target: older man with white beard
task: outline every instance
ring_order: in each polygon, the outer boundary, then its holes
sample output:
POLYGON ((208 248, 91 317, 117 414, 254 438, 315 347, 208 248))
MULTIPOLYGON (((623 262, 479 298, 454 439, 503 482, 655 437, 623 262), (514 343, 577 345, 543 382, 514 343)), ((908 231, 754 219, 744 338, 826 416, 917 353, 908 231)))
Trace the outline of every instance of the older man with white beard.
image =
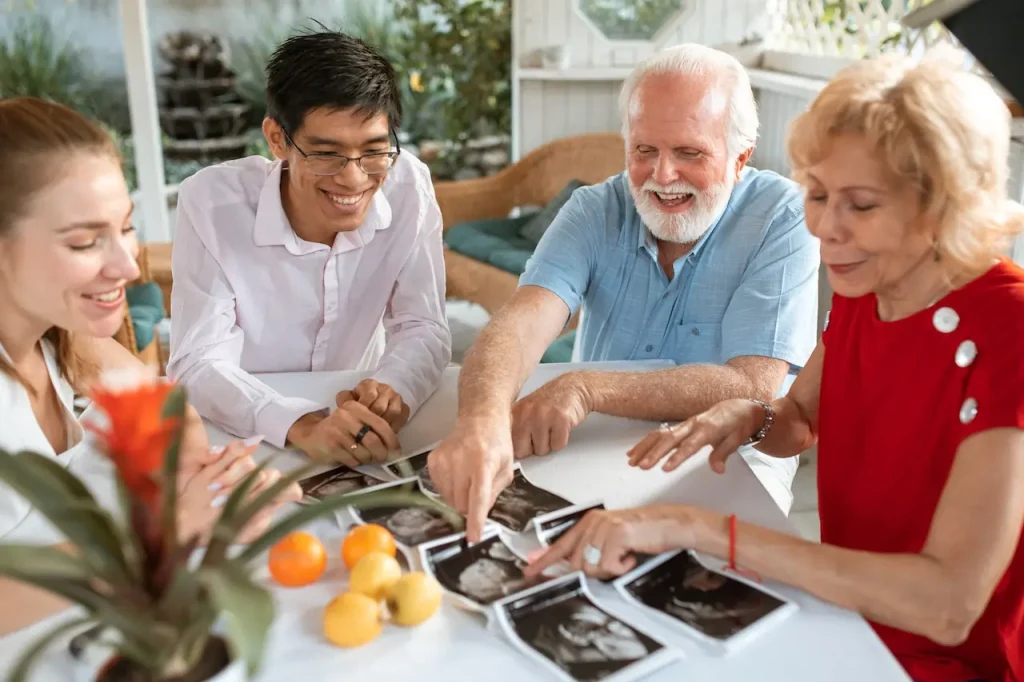
MULTIPOLYGON (((818 245, 804 225, 803 198, 796 184, 774 173, 746 167, 756 142, 758 123, 756 105, 746 71, 733 57, 701 45, 683 45, 660 51, 637 67, 624 84, 620 98, 628 170, 598 185, 577 189, 548 229, 527 266, 515 295, 484 329, 466 359, 460 379, 459 416, 453 432, 428 457, 430 475, 442 495, 467 518, 470 540, 477 538, 497 494, 511 481, 514 458, 548 454, 566 446, 570 433, 591 411, 653 421, 681 421, 731 397, 770 402, 805 363, 816 342, 818 245), (670 359, 679 366, 647 373, 580 371, 565 374, 516 403, 522 384, 581 304, 584 312, 578 340, 583 361, 670 359)), ((781 508, 788 513, 797 458, 776 459, 744 447, 742 454, 781 508)))

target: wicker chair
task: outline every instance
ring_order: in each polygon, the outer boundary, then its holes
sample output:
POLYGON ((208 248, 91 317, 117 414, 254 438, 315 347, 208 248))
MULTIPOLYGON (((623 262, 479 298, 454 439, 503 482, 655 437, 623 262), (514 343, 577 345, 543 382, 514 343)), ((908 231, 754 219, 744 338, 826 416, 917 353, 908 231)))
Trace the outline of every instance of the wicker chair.
MULTIPOLYGON (((624 140, 618 133, 598 133, 562 138, 537 148, 515 163, 490 177, 454 182, 436 182, 434 186, 445 229, 465 221, 507 217, 514 207, 545 205, 573 179, 589 184, 595 184, 623 171, 625 163, 624 140)), ((518 276, 449 249, 445 249, 447 297, 477 302, 491 314, 496 313, 516 290, 518 276)))
MULTIPOLYGON (((146 365, 156 368, 162 374, 165 363, 165 358, 163 358, 158 336, 154 335, 153 340, 144 348, 139 349, 131 316, 126 303, 124 312, 124 316, 122 325, 115 334, 114 338, 137 357, 146 365)), ((140 276, 134 283, 153 281, 150 267, 147 246, 141 245, 137 260, 140 272, 140 276)))

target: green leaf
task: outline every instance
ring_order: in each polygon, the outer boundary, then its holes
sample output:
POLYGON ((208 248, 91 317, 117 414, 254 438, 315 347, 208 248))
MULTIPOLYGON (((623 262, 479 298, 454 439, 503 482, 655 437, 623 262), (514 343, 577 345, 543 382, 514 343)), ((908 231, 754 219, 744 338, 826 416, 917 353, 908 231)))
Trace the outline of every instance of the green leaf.
POLYGON ((233 561, 245 564, 259 556, 288 534, 323 516, 346 507, 352 507, 363 509, 392 506, 414 506, 430 508, 437 510, 458 529, 465 522, 454 510, 418 492, 393 492, 391 488, 375 492, 356 492, 325 499, 313 505, 308 505, 286 517, 241 551, 233 561))
POLYGON ((269 630, 275 615, 274 601, 269 591, 252 580, 241 567, 233 564, 226 564, 218 568, 201 571, 200 576, 209 589, 211 599, 226 617, 229 638, 233 645, 234 653, 245 660, 250 675, 255 674, 260 666, 269 630))
POLYGON ((185 388, 177 385, 167 397, 161 416, 166 420, 176 420, 178 424, 163 463, 163 523, 165 547, 174 547, 177 543, 177 507, 178 489, 177 482, 180 448, 184 432, 184 424, 187 396, 185 388))
POLYGON ((222 512, 213 528, 200 567, 205 568, 221 564, 232 541, 239 531, 233 531, 233 519, 238 509, 255 484, 263 467, 261 465, 246 475, 232 491, 224 505, 222 512))
POLYGON ((42 514, 72 543, 77 546, 85 559, 99 575, 112 582, 129 580, 130 574, 116 527, 108 512, 101 508, 87 488, 73 475, 63 467, 46 456, 30 452, 21 452, 14 455, 0 449, 0 480, 4 481, 42 514))
POLYGON ((53 641, 67 632, 92 622, 92 618, 79 618, 61 624, 50 630, 25 651, 15 665, 11 669, 7 677, 7 682, 25 682, 32 667, 53 641))
POLYGON ((0 552, 0 575, 30 575, 53 580, 72 580, 89 581, 94 575, 89 566, 78 557, 51 546, 5 544, 0 552))

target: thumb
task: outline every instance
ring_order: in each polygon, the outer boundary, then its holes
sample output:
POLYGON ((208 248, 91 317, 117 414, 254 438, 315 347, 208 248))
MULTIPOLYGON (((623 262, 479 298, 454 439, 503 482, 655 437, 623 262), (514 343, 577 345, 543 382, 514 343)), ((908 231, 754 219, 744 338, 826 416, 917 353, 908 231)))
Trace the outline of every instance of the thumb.
POLYGON ((336 396, 336 406, 339 407, 343 404, 347 402, 351 401, 355 399, 353 391, 348 390, 344 390, 339 392, 336 396))

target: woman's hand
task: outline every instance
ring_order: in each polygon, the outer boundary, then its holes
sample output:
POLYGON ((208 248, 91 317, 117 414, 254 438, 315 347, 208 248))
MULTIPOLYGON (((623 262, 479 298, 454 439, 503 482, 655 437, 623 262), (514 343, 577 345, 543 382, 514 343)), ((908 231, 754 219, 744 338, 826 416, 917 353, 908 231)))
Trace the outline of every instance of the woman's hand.
MULTIPOLYGON (((179 476, 178 509, 179 536, 186 540, 198 534, 204 542, 221 513, 221 508, 236 485, 257 466, 251 456, 256 446, 246 446, 236 440, 222 450, 217 448, 206 450, 219 459, 203 466, 190 474, 179 476)), ((260 477, 267 476, 265 470, 260 477)))
POLYGON ((534 559, 524 572, 527 577, 535 577, 549 567, 561 561, 567 561, 573 570, 582 570, 586 575, 604 579, 627 573, 637 565, 636 554, 656 555, 666 551, 694 547, 696 539, 696 516, 691 508, 679 505, 658 505, 639 508, 613 511, 595 510, 590 512, 541 555, 534 559))
POLYGON ((713 448, 709 461, 711 468, 719 474, 724 473, 726 459, 760 429, 765 419, 764 408, 753 401, 742 399, 732 399, 716 404, 708 410, 674 426, 665 426, 651 432, 628 452, 630 466, 637 466, 643 469, 650 469, 668 455, 668 460, 663 467, 664 472, 672 471, 707 444, 713 448))
MULTIPOLYGON (((283 505, 300 501, 303 496, 302 490, 298 483, 293 482, 279 495, 270 503, 264 506, 244 528, 238 538, 239 543, 248 544, 262 535, 269 527, 276 513, 283 505)), ((253 489, 250 497, 261 494, 265 490, 278 483, 281 477, 281 472, 271 469, 266 469, 261 472, 261 479, 253 489)))

